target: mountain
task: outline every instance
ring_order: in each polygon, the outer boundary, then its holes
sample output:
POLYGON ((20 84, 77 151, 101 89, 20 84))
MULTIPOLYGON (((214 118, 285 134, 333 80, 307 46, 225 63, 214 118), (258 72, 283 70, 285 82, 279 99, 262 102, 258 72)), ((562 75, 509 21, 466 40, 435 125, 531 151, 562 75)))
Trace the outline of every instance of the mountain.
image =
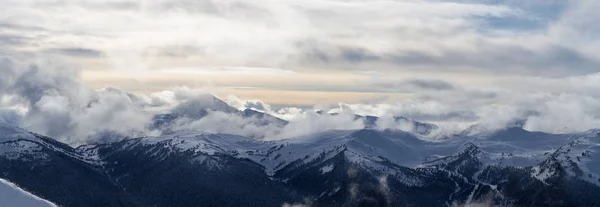
MULTIPOLYGON (((439 127, 433 124, 422 122, 417 121, 401 116, 394 116, 393 119, 396 125, 402 125, 407 129, 404 131, 410 131, 418 134, 427 136, 439 128, 439 127)), ((372 116, 366 116, 354 114, 354 120, 362 120, 365 129, 374 129, 378 128, 379 123, 378 123, 381 119, 380 117, 372 116)), ((317 111, 316 113, 320 115, 336 116, 340 113, 327 113, 323 111, 317 111)))
POLYGON ((0 200, 1 206, 6 207, 57 207, 50 202, 40 198, 30 193, 25 191, 17 186, 3 179, 0 179, 0 200))
POLYGON ((241 111, 236 108, 232 107, 223 101, 212 95, 208 95, 187 101, 177 106, 168 113, 154 115, 150 129, 160 129, 168 133, 175 132, 171 128, 177 120, 182 119, 198 120, 207 117, 210 113, 219 112, 234 115, 250 120, 254 125, 261 126, 272 124, 282 127, 288 123, 288 122, 284 120, 263 112, 255 111, 257 110, 247 109, 241 111))
MULTIPOLYGON (((173 129, 178 120, 182 120, 191 121, 203 119, 213 113, 223 113, 240 117, 245 119, 254 125, 259 126, 273 125, 277 127, 285 127, 289 122, 264 112, 250 109, 239 110, 229 105, 215 96, 208 95, 187 101, 177 106, 167 113, 153 115, 152 124, 148 127, 152 130, 156 129, 160 130, 165 134, 175 133, 177 130, 173 129)), ((417 121, 400 116, 393 116, 393 121, 395 125, 401 125, 406 131, 410 131, 421 135, 428 136, 438 129, 437 125, 417 121)), ((379 124, 380 118, 375 116, 370 116, 354 115, 354 120, 362 120, 365 129, 377 129, 379 124)), ((322 116, 336 116, 340 113, 327 113, 323 111, 317 111, 316 113, 322 116)), ((103 138, 102 140, 107 140, 103 138)))
POLYGON ((151 127, 152 129, 156 129, 167 128, 175 121, 180 118, 188 118, 193 120, 197 120, 205 117, 211 112, 216 111, 226 113, 239 113, 239 110, 229 105, 223 101, 214 96, 210 95, 205 95, 185 102, 180 104, 174 108, 168 113, 164 114, 158 114, 153 117, 153 123, 151 127))
POLYGON ((18 185, 29 192, 47 199, 60 206, 125 206, 129 205, 133 206, 139 204, 119 187, 114 184, 105 174, 103 169, 91 159, 79 153, 69 146, 44 136, 26 131, 12 126, 0 124, 0 177, 18 185))
MULTIPOLYGON (((503 206, 600 206, 600 175, 599 166, 600 129, 582 133, 561 135, 527 131, 517 126, 484 133, 461 134, 442 140, 432 140, 417 132, 369 129, 353 130, 337 130, 272 141, 265 141, 237 135, 215 134, 190 131, 181 131, 154 137, 142 137, 95 145, 84 145, 75 149, 46 137, 7 125, 0 128, 0 177, 15 183, 33 193, 62 206, 276 206, 291 205, 330 206, 456 206, 464 205, 503 206)), ((251 116, 260 115, 247 111, 251 116)))
POLYGON ((239 110, 229 105, 223 101, 216 97, 211 95, 204 95, 206 96, 199 97, 185 102, 179 105, 172 109, 172 113, 188 117, 194 119, 198 119, 203 117, 207 115, 211 111, 218 111, 226 113, 238 113, 239 110))
POLYGON ((246 110, 240 112, 241 116, 247 118, 251 118, 255 119, 254 123, 258 126, 262 126, 271 124, 275 124, 279 126, 283 126, 288 124, 288 121, 281 119, 266 113, 250 109, 244 109, 246 110))
POLYGON ((252 149, 263 147, 261 142, 249 138, 233 135, 199 134, 180 132, 174 134, 157 137, 142 138, 126 140, 120 142, 96 146, 84 146, 77 149, 84 154, 93 155, 106 171, 108 177, 116 182, 131 195, 144 201, 147 205, 162 206, 281 206, 284 202, 302 201, 302 196, 298 194, 291 188, 282 183, 271 179, 264 172, 264 168, 258 164, 248 159, 244 159, 241 155, 252 149))

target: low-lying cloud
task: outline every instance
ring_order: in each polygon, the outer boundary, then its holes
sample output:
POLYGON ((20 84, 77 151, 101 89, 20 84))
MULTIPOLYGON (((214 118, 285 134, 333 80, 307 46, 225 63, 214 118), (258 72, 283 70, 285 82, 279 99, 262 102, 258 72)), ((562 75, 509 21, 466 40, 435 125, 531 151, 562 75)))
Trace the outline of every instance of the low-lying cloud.
POLYGON ((475 124, 491 130, 512 126, 518 121, 522 121, 524 129, 552 133, 566 133, 579 132, 600 127, 600 95, 596 91, 598 85, 594 82, 599 76, 595 74, 561 79, 532 79, 531 85, 562 85, 557 92, 535 92, 516 90, 509 87, 499 88, 471 87, 436 79, 408 79, 387 87, 396 90, 423 88, 414 92, 410 98, 379 103, 341 103, 337 106, 317 105, 313 108, 285 107, 275 107, 259 100, 243 100, 234 96, 228 96, 226 100, 215 99, 207 88, 178 87, 145 95, 129 92, 113 87, 107 87, 97 90, 89 88, 79 80, 78 70, 62 67, 55 63, 44 61, 30 63, 4 57, 0 62, 0 70, 6 75, 0 76, 0 122, 17 125, 32 131, 44 134, 73 145, 111 141, 128 137, 149 136, 181 130, 234 134, 268 140, 295 137, 332 130, 355 130, 367 127, 364 121, 356 116, 378 116, 377 129, 391 129, 407 131, 416 131, 414 123, 395 117, 405 117, 413 120, 433 123, 440 126, 429 134, 430 138, 442 138, 459 132, 475 124), (171 122, 167 131, 154 127, 155 115, 170 113, 182 115, 171 122), (265 113, 268 119, 251 113, 265 113), (244 112, 246 108, 254 111, 244 112))
POLYGON ((70 144, 81 144, 102 140, 87 140, 87 138, 106 132, 121 134, 125 136, 139 136, 148 133, 145 127, 150 121, 150 114, 145 113, 135 98, 131 94, 110 88, 103 89, 98 91, 88 88, 79 81, 77 71, 72 69, 56 67, 48 64, 42 66, 23 64, 10 59, 2 59, 2 70, 14 75, 13 77, 2 81, 5 86, 1 95, 14 105, 23 105, 27 111, 20 117, 13 117, 17 112, 4 112, 12 115, 9 122, 15 123, 27 129, 57 138, 70 144))

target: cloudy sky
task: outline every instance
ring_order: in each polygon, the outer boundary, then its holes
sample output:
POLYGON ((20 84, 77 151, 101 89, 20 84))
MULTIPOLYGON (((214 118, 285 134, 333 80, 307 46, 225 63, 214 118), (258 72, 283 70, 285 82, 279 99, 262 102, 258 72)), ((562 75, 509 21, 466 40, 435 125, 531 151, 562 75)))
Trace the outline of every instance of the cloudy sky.
POLYGON ((480 122, 494 125, 516 119, 527 119, 528 129, 552 132, 566 132, 600 128, 600 34, 600 0, 362 0, 152 0, 0 0, 0 64, 2 97, 0 105, 7 110, 19 110, 21 115, 30 113, 49 93, 34 86, 51 86, 71 109, 82 96, 98 97, 97 90, 113 89, 145 97, 158 103, 177 96, 174 91, 208 91, 242 108, 253 103, 269 103, 268 108, 281 117, 292 117, 287 112, 333 104, 356 113, 375 115, 396 114, 430 122, 480 122))

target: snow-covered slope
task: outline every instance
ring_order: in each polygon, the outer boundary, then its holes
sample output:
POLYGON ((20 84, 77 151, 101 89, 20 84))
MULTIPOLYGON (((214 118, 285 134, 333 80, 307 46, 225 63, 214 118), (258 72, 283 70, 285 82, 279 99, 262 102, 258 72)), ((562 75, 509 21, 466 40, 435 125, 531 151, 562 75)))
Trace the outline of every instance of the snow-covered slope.
POLYGON ((550 154, 546 160, 537 165, 532 168, 532 175, 545 183, 548 179, 557 178, 577 178, 594 184, 600 186, 600 130, 592 130, 576 136, 577 138, 562 146, 550 154))
POLYGON ((14 184, 10 182, 0 178, 0 207, 57 207, 50 202, 40 198, 20 188, 14 184))
POLYGON ((42 146, 38 144, 38 139, 32 134, 25 130, 19 128, 4 124, 0 124, 0 156, 6 157, 10 159, 15 159, 20 158, 22 154, 30 154, 34 155, 43 156, 42 154, 33 153, 41 151, 42 146))
MULTIPOLYGON (((497 165, 522 167, 535 165, 543 161, 558 148, 576 138, 572 135, 553 135, 526 131, 520 128, 509 128, 484 135, 478 136, 464 136, 441 140, 431 140, 423 136, 402 131, 386 130, 382 131, 369 129, 355 130, 336 130, 273 141, 264 141, 236 135, 216 134, 186 131, 155 137, 149 137, 131 140, 121 148, 127 148, 131 145, 157 145, 177 151, 192 151, 196 154, 214 155, 215 153, 249 159, 263 166, 267 174, 273 175, 278 171, 291 164, 311 163, 317 165, 319 159, 324 160, 343 152, 350 161, 374 168, 382 167, 379 163, 385 161, 401 166, 415 168, 426 162, 453 155, 461 150, 467 142, 478 147, 478 159, 486 165, 497 165)), ((83 153, 92 157, 96 156, 90 148, 83 153)))
MULTIPOLYGON (((453 153, 454 146, 438 142, 423 140, 409 133, 398 131, 380 131, 365 129, 363 130, 341 130, 331 131, 275 141, 265 141, 234 135, 204 133, 200 132, 180 132, 167 135, 130 140, 120 148, 126 149, 139 145, 148 146, 151 150, 150 146, 158 146, 180 152, 191 151, 195 154, 213 155, 217 154, 228 155, 240 158, 249 159, 263 166, 267 174, 271 175, 285 167, 291 164, 310 163, 318 164, 317 160, 325 160, 344 151, 349 159, 354 162, 366 165, 376 165, 375 162, 389 160, 398 165, 414 167, 421 163, 424 156, 431 154, 448 155, 453 153)), ((82 147, 81 150, 88 154, 93 151, 87 147, 82 147)), ((164 154, 151 154, 152 157, 161 156, 167 156, 164 154)), ((93 153, 89 155, 94 157, 93 153)))
MULTIPOLYGON (((95 162, 91 162, 85 159, 86 157, 71 147, 56 140, 9 125, 0 125, 0 178, 8 180, 22 187, 28 191, 34 193, 62 206, 131 206, 136 203, 125 194, 107 178, 95 162)), ((4 206, 2 202, 8 199, 0 199, 0 207, 4 206)))
POLYGON ((484 164, 495 164, 507 166, 513 166, 522 167, 534 165, 543 161, 552 153, 557 149, 573 140, 579 137, 575 135, 548 134, 544 133, 527 131, 519 127, 512 127, 505 129, 499 130, 492 133, 468 137, 472 143, 479 147, 482 152, 480 159, 484 164))
POLYGON ((67 145, 50 138, 37 134, 28 131, 14 126, 4 124, 0 124, 0 158, 30 160, 40 160, 46 158, 50 150, 79 160, 85 160, 80 155, 67 145))
POLYGON ((239 111, 239 110, 235 108, 230 106, 226 103, 218 98, 211 95, 207 95, 205 96, 190 100, 179 105, 173 109, 173 113, 190 117, 196 119, 201 118, 207 115, 211 111, 218 111, 228 113, 235 113, 239 111))
POLYGON ((29 132, 26 130, 19 128, 18 127, 0 123, 0 142, 7 142, 17 140, 36 140, 35 136, 34 136, 29 132))
POLYGON ((268 114, 250 109, 246 109, 242 111, 229 105, 216 97, 208 95, 207 96, 187 101, 177 106, 166 114, 156 114, 153 119, 150 129, 158 129, 167 134, 173 133, 178 131, 173 129, 178 123, 178 121, 182 121, 186 123, 193 121, 200 120, 212 114, 224 113, 230 116, 236 116, 237 118, 244 119, 250 124, 258 126, 272 125, 281 127, 285 126, 288 122, 284 120, 268 114))
MULTIPOLYGON (((274 200, 263 200, 255 204, 276 203, 289 198, 315 197, 315 206, 338 206, 344 204, 352 205, 356 202, 351 200, 354 190, 361 191, 357 195, 373 198, 389 196, 397 200, 390 203, 416 202, 412 205, 437 206, 452 202, 467 203, 489 197, 497 204, 510 203, 526 206, 549 205, 554 202, 578 206, 600 204, 600 199, 592 198, 585 200, 588 193, 600 193, 600 129, 577 134, 550 134, 528 131, 518 126, 492 131, 469 131, 441 139, 431 139, 425 131, 379 130, 375 128, 352 130, 335 130, 271 141, 235 135, 210 133, 199 131, 179 131, 154 137, 143 137, 96 145, 88 145, 74 149, 46 137, 7 125, 0 125, 0 161, 7 163, 0 167, 0 175, 10 180, 20 179, 18 184, 61 205, 73 201, 44 188, 46 180, 31 180, 29 176, 20 176, 30 165, 34 168, 46 167, 44 176, 56 174, 54 169, 71 176, 71 169, 80 168, 74 174, 83 182, 91 182, 107 196, 122 196, 122 200, 112 204, 116 207, 122 201, 142 206, 137 200, 156 199, 143 204, 170 204, 174 201, 160 196, 179 196, 183 192, 196 192, 185 196, 182 205, 196 200, 209 201, 216 196, 220 202, 228 201, 223 192, 233 190, 238 193, 235 201, 241 204, 252 189, 274 196, 274 200), (204 197, 199 193, 214 190, 210 196, 204 197), (51 166, 30 164, 52 162, 51 166)), ((263 119, 265 115, 246 110, 243 115, 263 119)), ((430 130, 436 126, 423 124, 430 130)))

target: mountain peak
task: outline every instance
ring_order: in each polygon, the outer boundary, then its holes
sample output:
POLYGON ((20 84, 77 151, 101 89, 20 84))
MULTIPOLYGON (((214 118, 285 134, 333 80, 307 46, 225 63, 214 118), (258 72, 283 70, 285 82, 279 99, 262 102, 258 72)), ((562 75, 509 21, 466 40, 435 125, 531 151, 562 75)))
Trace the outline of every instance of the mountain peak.
POLYGON ((207 115, 209 111, 218 111, 228 113, 234 113, 239 112, 239 110, 229 105, 222 100, 212 95, 204 95, 189 100, 175 107, 172 111, 177 114, 187 116, 191 118, 201 118, 207 115))

